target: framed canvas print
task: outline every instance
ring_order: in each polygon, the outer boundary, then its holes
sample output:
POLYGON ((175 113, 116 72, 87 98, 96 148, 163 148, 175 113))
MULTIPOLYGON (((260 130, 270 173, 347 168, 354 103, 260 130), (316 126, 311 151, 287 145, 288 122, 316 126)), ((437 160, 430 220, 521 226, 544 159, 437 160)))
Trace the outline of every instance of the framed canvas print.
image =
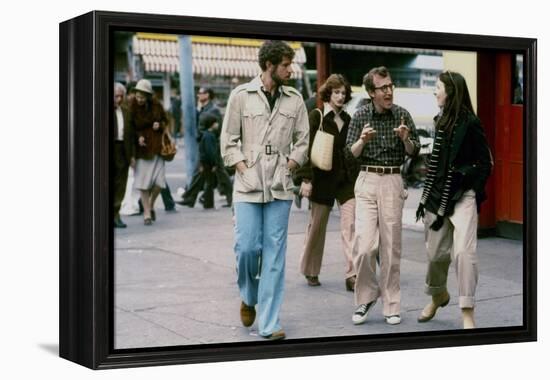
POLYGON ((93 369, 519 342, 536 341, 536 126, 536 39, 193 17, 95 11, 60 23, 60 356, 93 369))

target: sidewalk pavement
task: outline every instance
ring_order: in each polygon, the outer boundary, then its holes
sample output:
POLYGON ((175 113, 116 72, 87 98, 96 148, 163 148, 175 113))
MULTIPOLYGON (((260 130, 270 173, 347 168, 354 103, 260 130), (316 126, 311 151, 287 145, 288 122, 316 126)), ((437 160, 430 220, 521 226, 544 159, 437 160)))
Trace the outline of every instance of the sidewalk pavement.
MULTIPOLYGON (((231 210, 220 206, 226 202, 217 196, 215 210, 203 210, 199 202, 195 208, 179 207, 177 212, 164 212, 160 201, 156 204, 157 220, 152 227, 144 226, 142 216, 124 216, 128 229, 115 229, 115 348, 127 348, 251 341, 264 341, 258 334, 256 322, 248 329, 241 325, 239 314, 240 300, 236 280, 235 257, 233 251, 233 227, 231 210)), ((304 278, 299 272, 299 262, 308 216, 307 200, 299 210, 294 204, 290 215, 285 285, 285 295, 280 317, 288 339, 462 329, 461 314, 458 303, 455 267, 450 268, 449 279, 450 305, 439 310, 433 321, 421 324, 415 320, 430 298, 423 293, 426 264, 423 225, 413 220, 421 189, 410 189, 404 211, 403 248, 401 264, 401 325, 389 326, 384 321, 381 302, 377 303, 365 324, 356 326, 350 321, 355 308, 352 292, 345 291, 343 257, 341 250, 338 209, 334 207, 329 221, 325 251, 320 277, 321 287, 308 287, 304 278)), ((478 328, 522 325, 523 259, 522 242, 498 238, 485 238, 478 241, 479 277, 475 315, 478 328)), ((174 193, 182 177, 168 171, 168 178, 174 193)))

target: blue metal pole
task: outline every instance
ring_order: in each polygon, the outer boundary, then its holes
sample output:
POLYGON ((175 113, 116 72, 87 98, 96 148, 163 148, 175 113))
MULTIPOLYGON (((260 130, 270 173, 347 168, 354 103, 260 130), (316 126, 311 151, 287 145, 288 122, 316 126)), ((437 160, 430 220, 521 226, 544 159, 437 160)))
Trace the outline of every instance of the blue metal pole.
POLYGON ((198 147, 196 137, 197 137, 196 114, 194 88, 194 83, 192 67, 192 49, 190 36, 181 35, 178 37, 179 43, 180 69, 180 89, 182 101, 182 113, 184 124, 184 145, 185 161, 186 185, 189 185, 198 163, 198 147))

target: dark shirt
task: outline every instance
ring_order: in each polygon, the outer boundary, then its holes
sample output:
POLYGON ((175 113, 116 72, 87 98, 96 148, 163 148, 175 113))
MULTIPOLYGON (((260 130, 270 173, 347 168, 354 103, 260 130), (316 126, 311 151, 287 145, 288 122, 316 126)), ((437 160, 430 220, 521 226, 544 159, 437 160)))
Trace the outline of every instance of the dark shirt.
POLYGON ((374 138, 368 142, 366 144, 358 159, 362 165, 385 166, 398 166, 402 165, 406 153, 404 145, 393 129, 399 127, 403 116, 405 124, 410 130, 409 137, 415 147, 412 156, 416 155, 420 148, 420 146, 414 122, 408 111, 400 106, 394 104, 391 109, 383 113, 376 113, 373 103, 369 102, 355 113, 350 124, 346 142, 348 150, 359 139, 365 124, 369 123, 371 127, 377 132, 374 138))
POLYGON ((266 97, 268 101, 270 108, 271 111, 273 111, 275 104, 277 100, 280 96, 281 92, 280 87, 278 87, 273 96, 269 91, 265 91, 262 86, 262 91, 266 97))
POLYGON ((210 131, 205 130, 200 132, 201 136, 199 142, 199 158, 200 162, 204 165, 215 166, 218 164, 219 148, 216 136, 210 131))
POLYGON ((199 110, 198 109, 196 114, 197 122, 197 127, 200 131, 201 127, 200 126, 205 122, 203 121, 210 116, 216 117, 215 118, 218 123, 218 128, 212 131, 218 139, 220 133, 223 120, 221 113, 218 107, 210 100, 206 105, 199 110))
POLYGON ((221 125, 222 121, 222 116, 220 111, 218 107, 211 101, 210 100, 207 104, 198 110, 197 111, 196 116, 197 126, 201 124, 201 118, 206 114, 210 114, 216 117, 218 123, 221 125))

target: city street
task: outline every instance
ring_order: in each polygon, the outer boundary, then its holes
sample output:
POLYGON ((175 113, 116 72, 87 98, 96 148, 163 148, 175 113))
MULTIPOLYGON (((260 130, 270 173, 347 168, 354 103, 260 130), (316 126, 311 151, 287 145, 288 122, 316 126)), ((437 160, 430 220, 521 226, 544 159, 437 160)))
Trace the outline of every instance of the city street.
MULTIPOLYGON (((128 228, 115 230, 115 348, 129 348, 264 340, 257 334, 257 325, 246 328, 241 325, 239 314, 240 299, 236 282, 235 259, 233 251, 233 229, 231 209, 221 207, 226 200, 216 195, 216 209, 206 211, 199 202, 194 208, 178 206, 177 212, 165 212, 160 197, 156 205, 157 220, 152 227, 144 226, 142 215, 122 216, 128 228)), ((434 320, 423 324, 417 322, 418 315, 430 298, 423 293, 426 257, 422 224, 414 222, 414 214, 422 189, 410 189, 404 212, 403 248, 401 265, 402 321, 401 325, 391 326, 385 324, 380 301, 374 308, 365 324, 356 326, 350 321, 354 310, 353 293, 345 291, 344 282, 344 265, 339 232, 339 212, 335 206, 330 218, 319 287, 308 287, 304 278, 299 272, 299 263, 308 217, 307 200, 300 209, 293 205, 290 218, 286 267, 285 296, 280 318, 288 339, 458 329, 462 328, 461 315, 458 305, 456 276, 452 265, 449 275, 450 305, 439 310, 434 320)), ((522 325, 522 242, 498 238, 483 238, 478 241, 479 275, 477 294, 476 321, 479 328, 522 325)), ((183 150, 180 142, 176 160, 167 164, 167 177, 175 200, 176 189, 184 184, 183 150)))

